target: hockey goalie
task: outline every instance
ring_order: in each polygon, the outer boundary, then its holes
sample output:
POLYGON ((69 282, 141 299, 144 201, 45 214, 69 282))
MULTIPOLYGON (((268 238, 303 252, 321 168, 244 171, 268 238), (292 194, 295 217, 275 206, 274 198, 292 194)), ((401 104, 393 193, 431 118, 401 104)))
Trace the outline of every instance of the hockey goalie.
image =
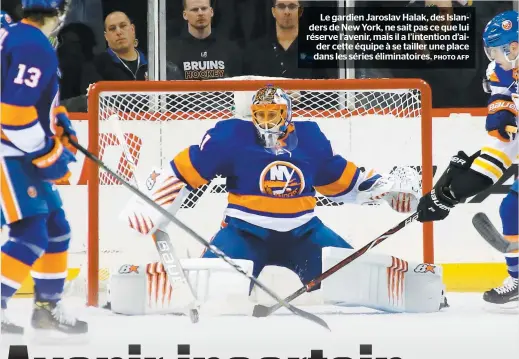
MULTIPOLYGON (((176 155, 167 168, 153 171, 146 183, 147 195, 174 215, 188 193, 208 183, 219 174, 225 178, 228 197, 222 225, 212 239, 213 244, 257 277, 267 268, 275 266, 294 273, 295 279, 305 284, 353 252, 352 246, 322 222, 315 214, 317 192, 338 203, 374 204, 385 203, 398 212, 408 213, 416 209, 421 189, 418 172, 408 167, 401 167, 389 174, 380 174, 373 170, 364 170, 334 152, 329 141, 314 121, 292 121, 292 100, 282 88, 267 85, 255 92, 250 109, 252 119, 232 119, 220 121, 204 135, 199 144, 190 146, 176 155)), ((339 271, 315 288, 320 291, 321 303, 367 307, 390 312, 434 312, 440 310, 444 302, 441 268, 427 263, 410 263, 402 259, 377 253, 368 252, 339 271)), ((148 299, 151 292, 163 291, 162 303, 172 301, 176 305, 161 307, 160 311, 176 311, 180 307, 193 307, 193 300, 202 309, 216 299, 223 303, 251 302, 252 287, 248 280, 210 251, 205 251, 200 258, 181 259, 176 266, 187 281, 189 290, 179 290, 163 281, 161 285, 150 284, 150 277, 167 272, 161 264, 143 264, 155 268, 153 273, 125 275, 125 271, 116 271, 110 279, 110 298, 112 311, 123 314, 143 314, 157 312, 148 299), (150 285, 157 285, 157 290, 149 290, 150 285)), ((142 234, 160 240, 168 224, 156 211, 134 197, 124 212, 124 220, 142 234)), ((277 291, 283 297, 290 293, 277 291)))

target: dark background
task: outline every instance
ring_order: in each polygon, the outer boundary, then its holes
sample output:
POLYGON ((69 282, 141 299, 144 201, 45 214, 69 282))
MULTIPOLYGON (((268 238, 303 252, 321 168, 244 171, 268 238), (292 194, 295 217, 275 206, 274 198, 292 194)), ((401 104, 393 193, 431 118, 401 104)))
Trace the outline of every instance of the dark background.
MULTIPOLYGON (((513 1, 474 1, 472 6, 476 13, 475 31, 476 35, 476 55, 474 69, 380 69, 356 68, 356 78, 406 77, 411 78, 421 78, 428 82, 433 90, 433 107, 486 107, 488 96, 482 89, 482 82, 489 61, 484 54, 481 37, 486 23, 498 13, 513 8, 513 1)), ((275 23, 271 13, 271 0, 211 0, 215 13, 213 20, 213 32, 236 42, 243 49, 250 41, 275 32, 275 23)), ((90 27, 91 35, 82 35, 81 39, 87 58, 92 41, 95 45, 93 49, 93 56, 106 48, 103 36, 103 19, 110 11, 121 10, 126 12, 135 24, 139 48, 147 52, 147 0, 73 0, 68 23, 73 22, 83 23, 90 27)), ((167 37, 173 39, 187 32, 186 22, 182 17, 182 0, 167 0, 167 37)), ((423 2, 418 1, 410 5, 408 1, 358 1, 355 6, 385 7, 404 6, 423 6, 423 2)), ((20 0, 3 0, 1 6, 16 19, 16 7, 20 0)), ((305 11, 311 11, 311 6, 320 6, 321 2, 304 2, 305 11)))

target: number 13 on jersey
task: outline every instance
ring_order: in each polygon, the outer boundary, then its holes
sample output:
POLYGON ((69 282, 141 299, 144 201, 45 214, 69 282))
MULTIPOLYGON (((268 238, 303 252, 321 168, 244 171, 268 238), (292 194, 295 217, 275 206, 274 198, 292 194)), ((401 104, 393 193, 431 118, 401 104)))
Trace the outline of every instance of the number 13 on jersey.
POLYGON ((40 70, 35 67, 31 67, 27 70, 27 66, 23 64, 18 64, 18 76, 14 79, 14 83, 21 85, 25 85, 29 87, 33 88, 37 87, 42 74, 40 70))

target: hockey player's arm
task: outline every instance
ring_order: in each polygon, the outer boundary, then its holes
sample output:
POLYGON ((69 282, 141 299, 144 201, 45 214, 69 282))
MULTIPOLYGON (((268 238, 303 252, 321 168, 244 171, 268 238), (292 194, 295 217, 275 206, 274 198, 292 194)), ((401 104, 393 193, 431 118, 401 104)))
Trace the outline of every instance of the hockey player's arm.
POLYGON ((232 141, 228 132, 227 134, 224 127, 219 122, 215 127, 205 133, 199 144, 190 146, 179 153, 174 158, 170 163, 174 173, 180 180, 186 184, 189 190, 195 189, 211 181, 217 174, 225 174, 227 167, 232 141))
POLYGON ((324 161, 318 172, 315 189, 335 202, 344 203, 371 204, 386 201, 395 211, 407 213, 415 208, 420 196, 420 190, 419 175, 414 169, 402 167, 397 169, 397 174, 380 174, 373 170, 364 170, 358 167, 352 162, 339 155, 333 153, 330 146, 323 151, 324 161))
POLYGON ((55 60, 43 49, 34 44, 34 46, 22 46, 13 51, 9 68, 3 82, 1 105, 2 117, 2 140, 12 144, 27 154, 37 168, 38 175, 43 179, 51 181, 59 181, 69 177, 68 163, 75 162, 74 156, 64 148, 59 138, 50 138, 46 132, 40 120, 35 106, 40 99, 42 93, 49 85, 56 71, 55 60))
POLYGON ((50 61, 44 50, 34 46, 22 46, 13 50, 10 65, 2 64, 9 67, 3 83, 1 103, 2 117, 2 135, 19 149, 27 153, 32 153, 44 149, 46 135, 43 127, 39 120, 36 105, 40 99, 42 93, 47 87, 54 73, 49 67, 50 61))
MULTIPOLYGON (((225 175, 228 157, 227 152, 229 146, 225 131, 222 133, 221 127, 217 125, 205 134, 199 145, 190 146, 175 156, 168 167, 161 169, 153 169, 143 184, 138 184, 139 189, 144 192, 147 196, 172 214, 176 213, 183 201, 189 194, 189 192, 207 183, 219 173, 225 175)), ((121 219, 126 222, 134 229, 143 234, 150 235, 154 233, 156 229, 161 228, 165 220, 161 214, 148 206, 138 197, 134 195, 122 213, 121 219)))
POLYGON ((489 108, 489 114, 487 118, 486 128, 489 134, 489 142, 477 152, 471 156, 462 151, 452 157, 447 169, 437 182, 432 191, 421 199, 418 208, 419 215, 418 220, 422 222, 442 220, 446 218, 453 207, 462 201, 487 189, 495 183, 511 165, 518 153, 518 140, 515 135, 506 132, 506 126, 517 126, 515 116, 511 121, 510 110, 516 107, 513 103, 507 102, 500 111, 494 112, 490 107, 495 102, 491 101, 489 108))

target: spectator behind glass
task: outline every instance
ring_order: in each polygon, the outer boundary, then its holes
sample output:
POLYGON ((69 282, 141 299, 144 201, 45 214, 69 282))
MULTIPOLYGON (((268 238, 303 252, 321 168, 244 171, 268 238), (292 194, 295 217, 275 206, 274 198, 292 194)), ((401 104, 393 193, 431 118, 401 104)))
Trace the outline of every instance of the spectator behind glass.
MULTIPOLYGON (((181 73, 181 78, 189 80, 198 80, 213 79, 237 76, 241 75, 241 55, 237 46, 232 42, 224 38, 216 37, 212 30, 211 20, 214 14, 214 10, 210 5, 210 0, 183 0, 184 9, 183 16, 187 23, 188 33, 177 40, 168 41, 167 48, 167 62, 172 63, 178 67, 181 73)), ((168 70, 168 79, 172 80, 177 78, 170 78, 168 70)))
POLYGON ((329 78, 326 71, 321 69, 298 68, 298 59, 297 40, 299 29, 299 19, 303 13, 303 8, 298 0, 272 0, 272 15, 275 19, 276 27, 275 35, 268 35, 249 44, 246 48, 244 55, 244 75, 251 75, 308 79, 329 78))
POLYGON ((91 83, 101 80, 117 81, 130 80, 147 80, 148 74, 148 64, 145 55, 137 49, 138 43, 135 37, 135 26, 124 12, 116 11, 106 15, 104 27, 105 31, 105 38, 109 48, 104 52, 96 56, 94 62, 99 78, 91 83))

